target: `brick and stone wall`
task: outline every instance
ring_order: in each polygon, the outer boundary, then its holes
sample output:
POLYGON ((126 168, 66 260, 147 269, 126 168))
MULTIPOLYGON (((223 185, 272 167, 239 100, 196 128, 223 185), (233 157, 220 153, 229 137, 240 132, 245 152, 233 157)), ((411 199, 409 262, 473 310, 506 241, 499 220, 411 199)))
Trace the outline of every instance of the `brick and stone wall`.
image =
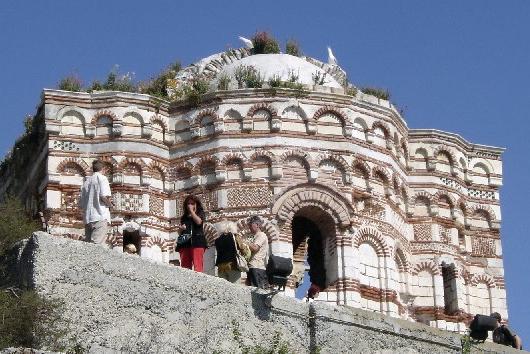
MULTIPOLYGON (((290 351, 298 353, 310 353, 319 349, 321 353, 461 353, 460 335, 368 311, 342 306, 334 307, 316 302, 309 304, 278 294, 274 295, 241 285, 232 284, 222 279, 176 267, 150 261, 134 255, 121 254, 92 244, 56 237, 43 233, 36 233, 14 252, 18 257, 9 270, 23 284, 35 288, 41 296, 62 300, 61 316, 72 338, 93 353, 107 351, 158 353, 234 353, 242 350, 231 332, 237 322, 243 344, 249 346, 259 345, 270 348, 275 333, 279 333, 282 341, 286 342, 290 351)), ((510 348, 486 343, 473 348, 472 352, 508 353, 515 351, 510 348)))
MULTIPOLYGON (((83 239, 82 217, 78 205, 80 187, 94 160, 103 160, 116 206, 107 242, 120 253, 125 242, 135 242, 141 257, 164 263, 177 262, 178 256, 174 251, 183 198, 190 193, 198 196, 206 209, 205 233, 210 245, 216 239, 214 224, 226 218, 237 222, 241 232, 246 232, 245 221, 250 215, 261 215, 272 253, 295 259, 297 272, 291 277, 286 294, 293 295, 304 279, 304 262, 310 258, 319 259, 310 267, 324 287, 317 301, 363 308, 455 331, 463 331, 472 314, 496 311, 508 318, 500 231, 500 187, 502 183, 502 149, 469 143, 456 134, 427 129, 409 129, 400 114, 390 102, 359 92, 354 96, 346 95, 342 87, 305 86, 303 94, 287 89, 234 89, 205 94, 198 107, 163 101, 147 95, 117 92, 77 93, 44 89, 41 113, 46 139, 36 157, 40 169, 22 195, 27 197, 26 204, 44 208, 52 234, 75 239, 83 239), (316 226, 317 232, 298 233, 292 227, 295 222, 316 226)), ((211 58, 206 75, 214 75, 226 65, 211 58)), ((305 60, 340 76, 342 71, 310 59, 305 60)), ((209 250, 205 262, 211 266, 216 252, 209 250)), ((230 64, 249 56, 244 50, 239 57, 231 57, 230 64)), ((193 73, 192 67, 182 73, 193 73)))

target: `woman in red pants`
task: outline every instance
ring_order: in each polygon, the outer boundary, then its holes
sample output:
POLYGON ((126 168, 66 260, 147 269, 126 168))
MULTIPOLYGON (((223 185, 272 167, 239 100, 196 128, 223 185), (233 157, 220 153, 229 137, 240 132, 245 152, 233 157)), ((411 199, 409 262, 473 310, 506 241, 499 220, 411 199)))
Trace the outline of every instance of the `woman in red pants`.
POLYGON ((180 221, 181 225, 179 226, 180 234, 177 244, 177 249, 180 255, 180 263, 182 267, 194 270, 198 272, 203 272, 203 255, 207 245, 203 230, 203 225, 205 220, 203 207, 200 201, 196 196, 188 195, 185 199, 183 205, 183 213, 180 221))

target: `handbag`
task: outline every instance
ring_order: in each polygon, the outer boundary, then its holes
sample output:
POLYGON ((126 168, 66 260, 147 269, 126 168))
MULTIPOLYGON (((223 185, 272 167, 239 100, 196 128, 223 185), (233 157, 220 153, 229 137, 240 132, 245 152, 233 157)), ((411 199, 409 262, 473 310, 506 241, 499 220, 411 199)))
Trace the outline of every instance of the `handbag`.
POLYGON ((249 270, 248 263, 244 256, 241 254, 237 246, 237 242, 234 235, 232 235, 233 237, 234 242, 236 246, 236 261, 238 270, 242 272, 248 272, 249 270))
POLYGON ((181 246, 187 243, 191 240, 193 231, 192 227, 190 227, 190 233, 183 233, 178 236, 177 241, 177 245, 180 246, 181 246))

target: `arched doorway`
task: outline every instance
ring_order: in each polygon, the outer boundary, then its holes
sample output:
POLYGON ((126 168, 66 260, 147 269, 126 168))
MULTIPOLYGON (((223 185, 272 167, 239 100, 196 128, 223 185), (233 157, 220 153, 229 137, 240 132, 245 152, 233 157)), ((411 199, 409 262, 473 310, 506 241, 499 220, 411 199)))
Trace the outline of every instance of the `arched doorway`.
POLYGON ((294 216, 291 223, 293 254, 293 262, 296 273, 293 280, 294 287, 299 289, 295 295, 299 298, 304 297, 311 283, 322 289, 326 289, 330 283, 337 279, 336 237, 336 230, 333 218, 323 210, 316 206, 306 206, 297 211, 294 216))

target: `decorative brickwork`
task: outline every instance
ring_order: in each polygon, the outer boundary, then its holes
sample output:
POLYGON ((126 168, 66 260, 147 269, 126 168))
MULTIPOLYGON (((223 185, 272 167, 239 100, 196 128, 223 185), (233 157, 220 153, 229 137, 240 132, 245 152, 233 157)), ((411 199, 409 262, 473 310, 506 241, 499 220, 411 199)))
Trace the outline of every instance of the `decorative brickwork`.
POLYGON ((373 246, 378 256, 390 256, 391 251, 386 243, 383 238, 381 234, 376 228, 368 226, 364 226, 359 229, 355 234, 353 241, 353 247, 359 247, 363 243, 367 243, 373 246))
POLYGON ((94 115, 91 121, 92 126, 93 125, 96 125, 98 121, 101 117, 109 117, 109 118, 112 122, 117 121, 119 120, 117 116, 113 111, 109 110, 101 110, 103 111, 99 111, 95 114, 94 115))
POLYGON ((143 197, 141 194, 123 193, 118 192, 118 193, 113 194, 114 202, 118 209, 123 211, 130 212, 139 212, 143 210, 143 197))
POLYGON ((419 263, 414 265, 412 270, 412 274, 415 275, 422 271, 426 271, 431 274, 434 275, 441 275, 441 271, 439 266, 438 266, 432 261, 423 261, 419 263))
POLYGON ((418 241, 432 241, 432 231, 431 224, 415 224, 413 225, 414 235, 414 239, 418 241))
POLYGON ((242 187, 240 188, 231 188, 227 190, 228 206, 232 208, 238 208, 258 206, 266 206, 272 204, 272 191, 267 187, 242 187))
POLYGON ((84 177, 91 173, 89 168, 87 164, 83 160, 74 158, 67 158, 60 163, 57 168, 57 173, 62 173, 68 175, 79 175, 84 177))
POLYGON ((158 216, 164 216, 164 200, 161 198, 157 196, 153 195, 151 195, 149 199, 149 211, 154 214, 158 216))
POLYGON ((439 228, 439 237, 440 241, 444 243, 449 244, 451 240, 450 235, 450 229, 440 225, 439 228))
POLYGON ((59 141, 55 140, 57 141, 53 141, 52 149, 65 151, 69 152, 74 151, 79 151, 79 146, 75 143, 67 141, 59 141))
POLYGON ((471 197, 481 199, 485 199, 494 200, 496 199, 495 194, 496 193, 492 191, 488 191, 473 189, 469 188, 471 189, 468 189, 468 195, 471 197))
POLYGON ((490 238, 480 237, 473 237, 472 242, 472 254, 476 256, 487 257, 492 257, 496 255, 495 240, 490 238))
POLYGON ((79 209, 80 192, 78 191, 72 191, 68 192, 64 192, 62 193, 61 204, 61 209, 68 211, 78 211, 79 209))

